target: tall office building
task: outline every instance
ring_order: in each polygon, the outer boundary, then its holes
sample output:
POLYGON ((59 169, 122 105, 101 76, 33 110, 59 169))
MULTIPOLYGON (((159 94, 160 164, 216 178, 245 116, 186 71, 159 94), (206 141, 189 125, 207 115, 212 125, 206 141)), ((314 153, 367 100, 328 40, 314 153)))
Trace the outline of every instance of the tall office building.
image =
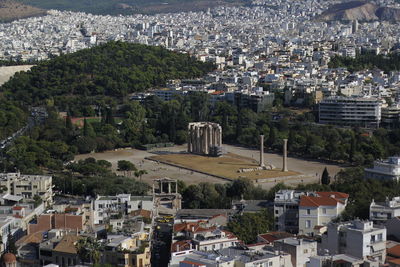
POLYGON ((328 97, 320 102, 319 107, 319 123, 346 126, 355 126, 373 128, 379 127, 381 116, 381 102, 377 98, 369 97, 328 97))

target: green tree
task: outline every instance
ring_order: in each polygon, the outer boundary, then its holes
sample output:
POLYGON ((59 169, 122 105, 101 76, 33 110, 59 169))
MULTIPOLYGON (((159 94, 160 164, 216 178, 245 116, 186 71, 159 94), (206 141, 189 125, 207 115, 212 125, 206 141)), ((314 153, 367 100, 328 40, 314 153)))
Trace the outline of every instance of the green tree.
POLYGON ((137 171, 137 169, 135 165, 129 161, 125 160, 121 160, 117 162, 118 167, 118 171, 123 171, 125 173, 127 172, 129 174, 133 171, 137 171))
POLYGON ((247 244, 256 242, 257 238, 257 235, 265 233, 273 229, 273 215, 268 212, 268 211, 264 210, 256 213, 245 213, 242 215, 235 215, 232 220, 228 222, 228 229, 232 232, 239 237, 240 240, 247 244))
POLYGON ((35 195, 33 198, 34 202, 34 206, 37 207, 43 202, 41 197, 39 195, 35 195))
POLYGON ((134 175, 136 176, 134 177, 139 177, 140 182, 142 180, 142 176, 148 173, 146 170, 138 170, 136 171, 135 171, 134 175))
POLYGON ((321 183, 324 185, 329 185, 330 183, 330 178, 327 168, 325 167, 322 174, 321 179, 321 183))
POLYGON ((77 252, 79 257, 83 263, 90 263, 94 265, 96 265, 100 262, 101 245, 97 240, 91 237, 84 237, 79 239, 76 245, 77 252))
POLYGON ((267 141, 267 145, 270 147, 268 148, 272 148, 273 146, 276 142, 276 137, 277 139, 276 134, 277 136, 276 132, 276 128, 275 127, 271 127, 270 130, 269 135, 267 141))
POLYGON ((92 126, 91 123, 88 122, 86 118, 84 118, 83 132, 83 136, 90 137, 95 137, 96 135, 92 126))
POLYGON ((71 131, 73 130, 73 126, 72 121, 70 116, 68 115, 66 118, 66 126, 67 130, 71 131))
POLYGON ((7 238, 6 251, 15 255, 17 255, 18 252, 17 249, 14 236, 9 233, 7 238))

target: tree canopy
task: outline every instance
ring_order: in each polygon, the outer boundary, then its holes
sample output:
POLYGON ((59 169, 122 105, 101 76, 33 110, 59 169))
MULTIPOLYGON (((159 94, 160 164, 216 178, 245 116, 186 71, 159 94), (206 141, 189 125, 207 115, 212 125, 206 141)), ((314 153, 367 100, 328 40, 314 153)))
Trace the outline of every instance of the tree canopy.
POLYGON ((122 42, 110 42, 90 49, 84 49, 74 53, 59 56, 50 60, 41 62, 29 71, 18 73, 0 88, 8 97, 30 105, 44 104, 53 101, 56 106, 63 106, 62 102, 71 103, 81 97, 107 96, 116 97, 124 97, 130 93, 141 91, 157 86, 162 86, 170 79, 192 78, 199 77, 214 69, 214 65, 210 63, 203 63, 188 55, 172 52, 162 47, 149 46, 122 42))

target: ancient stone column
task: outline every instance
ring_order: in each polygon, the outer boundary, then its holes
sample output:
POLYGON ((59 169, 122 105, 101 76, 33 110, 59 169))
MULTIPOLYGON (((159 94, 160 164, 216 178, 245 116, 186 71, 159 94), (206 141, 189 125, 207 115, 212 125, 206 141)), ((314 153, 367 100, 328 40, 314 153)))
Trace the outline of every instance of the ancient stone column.
POLYGON ((283 165, 282 170, 283 172, 287 172, 288 171, 287 166, 287 143, 288 139, 283 139, 284 143, 283 144, 283 165))
POLYGON ((200 141, 201 143, 200 136, 200 131, 199 127, 196 127, 196 140, 195 145, 196 143, 195 151, 193 152, 198 153, 200 152, 200 141))
POLYGON ((203 129, 204 134, 203 139, 203 143, 204 141, 203 148, 203 153, 207 155, 209 154, 208 151, 208 127, 204 128, 203 129))
POLYGON ((218 126, 218 140, 219 138, 218 146, 222 146, 222 127, 220 126, 218 126))
POLYGON ((265 166, 264 163, 264 135, 260 135, 260 167, 264 167, 265 166))
POLYGON ((188 126, 188 145, 187 149, 188 153, 191 153, 192 151, 192 131, 190 123, 188 126))

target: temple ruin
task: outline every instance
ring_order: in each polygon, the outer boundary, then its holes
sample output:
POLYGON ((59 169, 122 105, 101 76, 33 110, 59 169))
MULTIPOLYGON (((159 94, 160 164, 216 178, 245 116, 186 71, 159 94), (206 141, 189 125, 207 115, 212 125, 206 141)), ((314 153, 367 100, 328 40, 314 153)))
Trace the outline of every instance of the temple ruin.
POLYGON ((189 123, 188 128, 188 152, 190 153, 211 156, 222 156, 222 129, 220 125, 216 123, 206 122, 195 122, 193 123, 189 123))

